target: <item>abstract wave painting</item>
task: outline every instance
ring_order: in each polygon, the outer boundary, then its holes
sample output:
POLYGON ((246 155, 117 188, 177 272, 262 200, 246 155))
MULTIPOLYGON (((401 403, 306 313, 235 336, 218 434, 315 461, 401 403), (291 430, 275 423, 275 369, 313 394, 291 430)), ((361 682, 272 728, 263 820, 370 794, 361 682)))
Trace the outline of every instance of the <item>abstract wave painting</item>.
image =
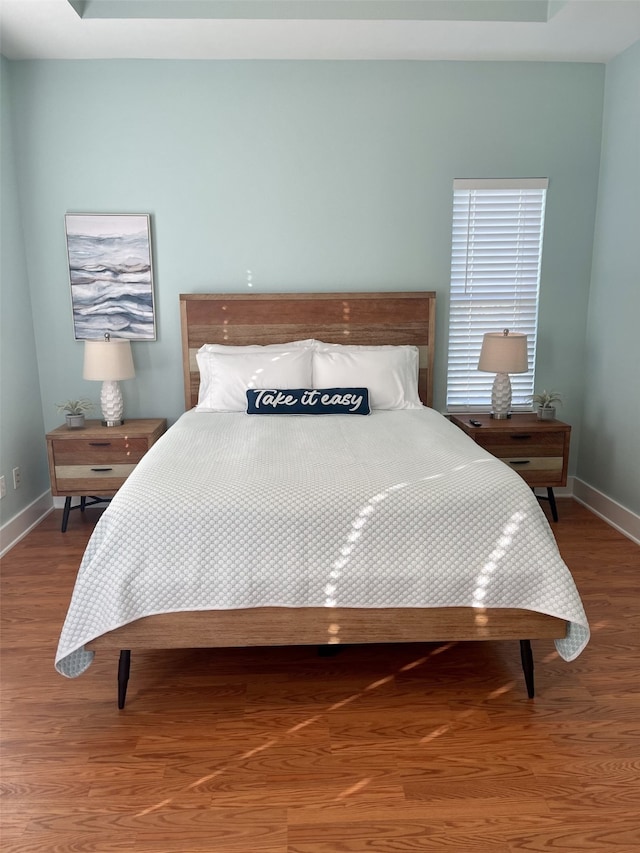
POLYGON ((114 337, 136 340, 152 340, 156 339, 150 236, 150 216, 145 214, 66 214, 65 218, 75 340, 90 340, 101 339, 107 331, 114 337))

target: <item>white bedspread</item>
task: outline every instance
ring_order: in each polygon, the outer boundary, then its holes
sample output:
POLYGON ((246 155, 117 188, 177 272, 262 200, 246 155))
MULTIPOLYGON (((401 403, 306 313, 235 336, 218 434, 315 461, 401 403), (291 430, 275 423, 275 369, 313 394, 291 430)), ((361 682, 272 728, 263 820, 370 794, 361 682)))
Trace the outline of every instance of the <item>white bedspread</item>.
POLYGON ((187 413, 150 449, 102 515, 84 555, 56 656, 57 671, 72 678, 87 669, 94 655, 83 647, 91 639, 142 616, 173 611, 248 608, 260 606, 419 607, 461 606, 523 608, 558 616, 570 622, 568 636, 555 644, 561 656, 569 661, 579 654, 589 639, 588 624, 572 576, 561 559, 548 523, 529 487, 515 472, 483 450, 437 412, 428 410, 375 411, 369 417, 341 415, 312 416, 187 413))

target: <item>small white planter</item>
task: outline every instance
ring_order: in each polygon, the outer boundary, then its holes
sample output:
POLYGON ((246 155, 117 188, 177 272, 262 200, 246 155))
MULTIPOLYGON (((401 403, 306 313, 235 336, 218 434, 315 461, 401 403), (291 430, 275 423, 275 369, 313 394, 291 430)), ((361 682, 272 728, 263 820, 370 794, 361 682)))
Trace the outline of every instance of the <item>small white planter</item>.
POLYGON ((67 414, 65 418, 66 420, 67 427, 71 429, 77 429, 85 427, 85 414, 67 414))
POLYGON ((549 406, 544 408, 538 408, 537 413, 538 418, 542 420, 555 420, 556 414, 556 408, 552 406, 549 406))

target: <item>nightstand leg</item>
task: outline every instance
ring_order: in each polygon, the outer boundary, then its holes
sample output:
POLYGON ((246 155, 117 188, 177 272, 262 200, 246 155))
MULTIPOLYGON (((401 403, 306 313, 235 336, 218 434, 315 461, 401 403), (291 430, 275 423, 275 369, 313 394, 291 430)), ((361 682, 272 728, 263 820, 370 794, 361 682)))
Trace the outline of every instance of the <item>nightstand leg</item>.
POLYGON ((534 697, 534 663, 530 640, 520 640, 521 659, 527 690, 529 699, 534 697))
MULTIPOLYGON (((550 505, 553 521, 557 522, 559 518, 554 493, 552 487, 547 487, 547 496, 537 495, 536 496, 539 501, 548 500, 550 505)), ((531 489, 535 495, 535 486, 532 486, 531 489)))
POLYGON ((118 708, 123 710, 125 703, 128 680, 129 680, 131 652, 130 650, 121 650, 119 658, 118 675, 118 708))
POLYGON ((66 532, 69 517, 69 513, 71 508, 71 496, 67 496, 65 499, 61 529, 61 532, 66 532))

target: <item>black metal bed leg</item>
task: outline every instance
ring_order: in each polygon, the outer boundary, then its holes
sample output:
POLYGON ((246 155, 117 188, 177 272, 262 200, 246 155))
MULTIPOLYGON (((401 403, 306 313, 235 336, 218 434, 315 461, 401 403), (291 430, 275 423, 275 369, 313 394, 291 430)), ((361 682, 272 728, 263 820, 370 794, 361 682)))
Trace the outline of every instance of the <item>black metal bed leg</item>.
POLYGON ((530 640, 520 640, 520 645, 522 666, 529 698, 534 698, 535 691, 534 688, 534 666, 533 657, 530 640))
POLYGON ((344 646, 340 644, 328 644, 324 645, 317 646, 317 652, 318 656, 327 658, 337 656, 344 648, 344 646))
POLYGON ((123 709, 125 704, 128 681, 129 679, 131 654, 130 650, 121 650, 120 653, 118 669, 118 708, 123 709))

